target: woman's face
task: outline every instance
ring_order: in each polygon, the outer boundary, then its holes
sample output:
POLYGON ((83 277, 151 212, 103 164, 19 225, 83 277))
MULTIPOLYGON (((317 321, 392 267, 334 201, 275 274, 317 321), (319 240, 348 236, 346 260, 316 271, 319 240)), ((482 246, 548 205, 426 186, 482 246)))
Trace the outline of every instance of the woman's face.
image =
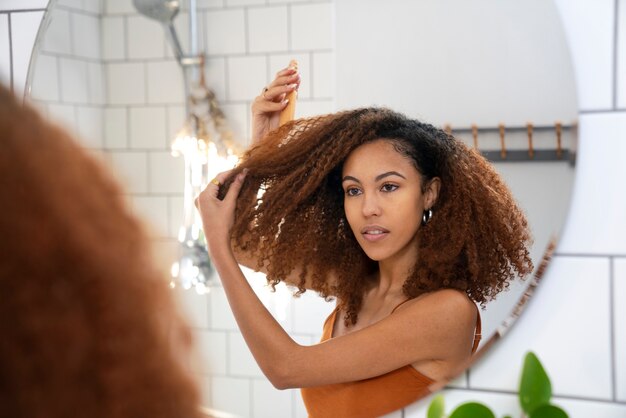
POLYGON ((417 231, 420 227, 423 211, 432 207, 437 197, 440 182, 437 177, 426 185, 426 189, 422 192, 422 177, 409 158, 396 151, 391 141, 379 139, 359 146, 349 155, 344 164, 342 175, 342 186, 344 193, 344 207, 347 220, 358 242, 369 258, 379 261, 404 254, 415 254, 414 245, 417 231))

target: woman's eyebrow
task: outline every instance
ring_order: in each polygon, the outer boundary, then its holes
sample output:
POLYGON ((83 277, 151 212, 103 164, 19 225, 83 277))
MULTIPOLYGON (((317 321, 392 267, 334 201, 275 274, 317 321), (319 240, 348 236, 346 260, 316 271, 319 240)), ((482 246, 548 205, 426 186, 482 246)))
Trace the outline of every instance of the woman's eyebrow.
POLYGON ((406 179, 406 177, 399 173, 395 171, 391 171, 379 175, 375 178, 375 182, 376 181, 382 180, 381 179, 392 175, 396 175, 404 179, 406 179))
MULTIPOLYGON (((395 171, 391 171, 378 175, 375 179, 375 181, 378 181, 384 178, 392 175, 396 175, 404 179, 406 179, 406 177, 399 173, 395 171)), ((360 183, 360 181, 356 178, 352 176, 344 176, 342 180, 342 182, 349 180, 352 180, 358 183, 360 183)))
POLYGON ((358 183, 360 183, 360 181, 356 178, 352 176, 344 176, 342 180, 342 183, 349 180, 352 180, 358 183))

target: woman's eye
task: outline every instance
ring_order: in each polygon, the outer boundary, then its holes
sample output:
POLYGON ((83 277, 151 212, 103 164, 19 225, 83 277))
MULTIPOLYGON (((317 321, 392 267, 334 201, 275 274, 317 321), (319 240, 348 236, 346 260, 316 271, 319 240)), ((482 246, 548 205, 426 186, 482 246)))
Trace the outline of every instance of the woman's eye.
POLYGON ((355 196, 359 194, 359 189, 352 187, 348 188, 347 188, 345 193, 349 196, 355 196))
POLYGON ((399 187, 396 185, 388 183, 385 183, 381 188, 382 190, 386 192, 390 192, 395 190, 399 187))

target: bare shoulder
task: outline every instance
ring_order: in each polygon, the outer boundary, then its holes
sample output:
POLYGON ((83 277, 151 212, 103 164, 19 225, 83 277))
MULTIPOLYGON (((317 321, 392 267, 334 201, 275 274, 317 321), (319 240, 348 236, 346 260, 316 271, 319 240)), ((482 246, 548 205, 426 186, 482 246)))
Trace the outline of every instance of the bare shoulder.
POLYGON ((430 292, 420 296, 404 304, 398 311, 403 310, 416 315, 428 315, 434 325, 443 326, 449 330, 473 329, 477 319, 478 311, 475 303, 470 299, 466 293, 460 290, 447 288, 430 292))

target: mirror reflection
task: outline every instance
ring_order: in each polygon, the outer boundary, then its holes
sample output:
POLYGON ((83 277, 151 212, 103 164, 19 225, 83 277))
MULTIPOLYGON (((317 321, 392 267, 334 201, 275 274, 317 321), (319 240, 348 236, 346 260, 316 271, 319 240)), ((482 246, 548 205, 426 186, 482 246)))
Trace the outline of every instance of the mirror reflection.
MULTIPOLYGON (((566 213, 573 176, 572 160, 575 149, 575 91, 568 54, 554 4, 536 1, 519 5, 490 1, 454 2, 356 1, 342 0, 332 2, 260 4, 197 1, 198 45, 190 35, 189 6, 185 1, 173 22, 183 51, 206 51, 205 78, 235 138, 244 146, 251 135, 250 103, 291 59, 298 59, 301 78, 296 114, 297 118, 362 106, 383 105, 443 128, 491 157, 527 216, 535 240, 530 252, 536 267, 551 236, 557 235, 566 213), (538 159, 514 156, 528 155, 531 142, 538 159), (565 152, 565 158, 554 158, 558 146, 565 152), (557 122, 561 122, 560 146, 557 142, 557 122), (510 160, 499 157, 505 150, 510 160)), ((139 14, 130 2, 104 1, 80 7, 68 1, 51 2, 49 27, 42 33, 31 69, 31 98, 47 115, 77 131, 89 149, 104 155, 127 187, 129 201, 154 228, 153 239, 160 262, 168 269, 178 259, 180 250, 177 237, 186 217, 184 159, 171 157, 171 145, 186 123, 186 75, 177 64, 168 34, 162 25, 139 14)), ((205 385, 205 404, 239 415, 292 416, 305 415, 299 393, 275 392, 253 360, 233 318, 220 285, 214 281, 207 286, 208 296, 177 290, 196 330, 200 345, 197 369, 205 385), (270 407, 259 400, 265 395, 276 400, 270 407)), ((264 275, 246 270, 250 283, 284 328, 302 345, 319 341, 323 321, 335 307, 309 292, 292 301, 291 291, 281 285, 274 294, 264 287, 264 275)), ((527 285, 517 280, 482 312, 483 343, 500 328, 527 285)), ((463 376, 452 384, 464 385, 463 376)))

